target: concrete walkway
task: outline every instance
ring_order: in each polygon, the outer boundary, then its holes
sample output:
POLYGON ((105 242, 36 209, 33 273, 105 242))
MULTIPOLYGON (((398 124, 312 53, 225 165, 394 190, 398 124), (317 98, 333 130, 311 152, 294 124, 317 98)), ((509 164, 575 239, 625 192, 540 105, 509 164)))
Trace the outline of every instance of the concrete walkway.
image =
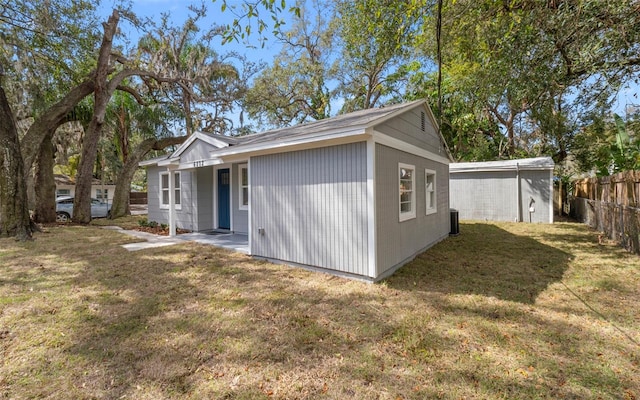
POLYGON ((249 254, 248 235, 229 233, 211 235, 213 234, 200 233, 196 232, 192 233, 181 234, 173 237, 157 235, 146 232, 131 230, 127 230, 114 226, 108 226, 103 228, 119 231, 127 235, 146 240, 143 242, 139 242, 122 245, 122 247, 130 251, 135 251, 152 248, 167 246, 191 241, 195 242, 224 248, 245 254, 249 254))

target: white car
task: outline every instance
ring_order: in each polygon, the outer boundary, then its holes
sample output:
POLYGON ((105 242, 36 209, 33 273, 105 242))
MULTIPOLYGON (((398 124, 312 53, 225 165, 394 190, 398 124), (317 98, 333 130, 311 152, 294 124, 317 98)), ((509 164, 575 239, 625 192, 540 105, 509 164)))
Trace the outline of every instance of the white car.
MULTIPOLYGON (((74 198, 69 196, 61 196, 56 199, 56 222, 69 222, 73 216, 73 208, 74 198)), ((96 218, 107 217, 110 213, 110 208, 108 204, 92 197, 91 202, 91 217, 96 218)))

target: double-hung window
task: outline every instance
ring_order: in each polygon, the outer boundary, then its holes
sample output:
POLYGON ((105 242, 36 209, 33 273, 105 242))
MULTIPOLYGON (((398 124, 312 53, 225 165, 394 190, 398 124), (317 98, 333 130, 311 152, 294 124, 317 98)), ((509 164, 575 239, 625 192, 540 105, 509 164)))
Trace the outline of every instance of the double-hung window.
POLYGON ((416 216, 415 187, 415 166, 401 163, 398 164, 399 182, 399 221, 403 221, 417 217, 416 216))
POLYGON ((437 212, 437 207, 436 184, 436 171, 425 169, 425 183, 426 205, 426 215, 432 214, 437 212))
MULTIPOLYGON (((168 172, 161 172, 160 175, 160 184, 161 188, 160 201, 160 208, 169 208, 169 193, 170 187, 169 183, 170 176, 168 172)), ((174 186, 174 197, 175 209, 181 209, 181 177, 180 172, 173 172, 174 186)))
POLYGON ((239 210, 247 210, 249 203, 249 183, 248 168, 247 164, 239 165, 239 210))
POLYGON ((108 189, 103 189, 105 190, 100 189, 96 189, 96 198, 101 201, 103 202, 107 202, 108 200, 108 189))

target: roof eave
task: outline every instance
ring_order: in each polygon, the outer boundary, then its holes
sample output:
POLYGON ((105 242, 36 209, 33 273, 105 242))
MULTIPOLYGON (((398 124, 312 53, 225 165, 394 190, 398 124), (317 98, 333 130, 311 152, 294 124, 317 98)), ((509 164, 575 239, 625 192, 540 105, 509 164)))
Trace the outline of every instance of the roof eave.
POLYGON ((275 141, 245 145, 236 145, 223 149, 215 150, 211 150, 209 154, 215 154, 216 157, 222 157, 242 154, 259 152, 274 149, 285 149, 289 147, 298 146, 306 144, 315 144, 319 142, 326 141, 335 140, 335 139, 368 134, 367 125, 362 125, 346 130, 342 129, 338 129, 317 134, 275 141))

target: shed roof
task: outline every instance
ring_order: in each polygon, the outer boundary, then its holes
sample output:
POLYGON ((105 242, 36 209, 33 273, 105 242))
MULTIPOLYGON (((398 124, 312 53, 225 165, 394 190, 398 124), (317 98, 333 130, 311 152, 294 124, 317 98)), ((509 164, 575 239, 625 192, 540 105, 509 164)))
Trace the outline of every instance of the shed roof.
POLYGON ((483 162, 475 162, 453 163, 449 165, 449 169, 450 173, 454 173, 487 171, 522 170, 552 170, 555 165, 551 157, 540 157, 536 158, 531 158, 510 160, 506 160, 483 162))

